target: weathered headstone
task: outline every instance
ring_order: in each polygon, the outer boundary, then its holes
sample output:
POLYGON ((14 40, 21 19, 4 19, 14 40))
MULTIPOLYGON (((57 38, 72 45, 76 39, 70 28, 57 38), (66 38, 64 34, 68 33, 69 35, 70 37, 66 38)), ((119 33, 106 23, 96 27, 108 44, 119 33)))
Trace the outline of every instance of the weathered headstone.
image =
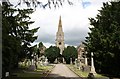
POLYGON ((71 57, 70 60, 70 64, 73 64, 72 59, 71 57))
POLYGON ((75 59, 75 67, 77 67, 77 59, 75 59))
POLYGON ((58 63, 57 57, 54 62, 54 63, 58 63))
POLYGON ((44 64, 46 67, 48 64, 48 60, 46 56, 44 64))
POLYGON ((8 77, 9 76, 9 72, 6 72, 5 76, 8 77))
POLYGON ((29 70, 34 71, 36 68, 36 66, 34 65, 30 65, 29 68, 29 70))
POLYGON ((90 67, 85 65, 84 68, 84 70, 82 71, 86 72, 90 72, 90 67))
POLYGON ((36 69, 35 63, 33 58, 31 61, 31 65, 29 66, 29 70, 33 70, 32 71, 36 69))
POLYGON ((63 60, 64 65, 66 63, 64 57, 63 60))
POLYGON ((43 63, 41 59, 40 64, 42 67, 43 65, 43 63))
POLYGON ((42 59, 42 62, 45 62, 45 56, 43 55, 41 59, 42 59))

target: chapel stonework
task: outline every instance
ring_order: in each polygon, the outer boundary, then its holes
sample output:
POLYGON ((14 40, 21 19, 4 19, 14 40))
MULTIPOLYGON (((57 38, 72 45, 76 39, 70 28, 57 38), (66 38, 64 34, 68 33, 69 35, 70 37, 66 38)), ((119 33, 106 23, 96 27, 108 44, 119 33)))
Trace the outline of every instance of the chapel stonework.
POLYGON ((56 34, 56 46, 60 48, 60 54, 62 55, 65 45, 64 44, 64 33, 62 27, 62 26, 61 15, 59 19, 58 30, 56 34))

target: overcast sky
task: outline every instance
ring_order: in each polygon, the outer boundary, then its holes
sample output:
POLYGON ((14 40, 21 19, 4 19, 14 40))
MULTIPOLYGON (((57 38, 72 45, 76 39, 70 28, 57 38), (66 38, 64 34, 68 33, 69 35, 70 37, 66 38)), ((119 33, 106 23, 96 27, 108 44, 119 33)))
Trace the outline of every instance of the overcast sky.
POLYGON ((101 4, 104 2, 110 1, 111 0, 72 0, 73 1, 74 1, 74 4, 75 5, 71 6, 66 3, 61 7, 56 9, 55 8, 49 9, 50 8, 43 9, 38 7, 35 12, 31 15, 31 20, 35 21, 36 22, 29 27, 31 28, 40 27, 40 28, 36 34, 34 35, 38 35, 38 39, 31 45, 38 44, 39 42, 43 42, 43 44, 47 47, 52 46, 50 45, 55 45, 56 33, 58 29, 58 27, 59 17, 61 16, 62 21, 62 25, 64 33, 64 38, 66 47, 67 45, 71 45, 76 46, 80 45, 81 41, 84 41, 86 36, 89 31, 89 28, 90 26, 88 18, 92 17, 93 19, 99 13, 98 10, 100 10, 103 5, 101 4), (83 6, 82 2, 83 1, 84 5, 83 6))

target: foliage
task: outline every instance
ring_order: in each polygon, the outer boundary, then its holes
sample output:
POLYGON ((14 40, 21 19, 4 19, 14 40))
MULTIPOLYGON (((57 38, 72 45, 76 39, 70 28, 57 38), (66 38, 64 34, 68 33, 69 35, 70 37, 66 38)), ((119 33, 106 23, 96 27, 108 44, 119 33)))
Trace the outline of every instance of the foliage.
POLYGON ((44 54, 48 59, 49 62, 52 63, 54 62, 56 58, 60 56, 60 49, 58 47, 54 46, 50 46, 49 48, 45 50, 45 54, 44 54))
POLYGON ((31 54, 38 55, 39 58, 40 56, 44 55, 40 53, 40 49, 41 51, 43 46, 44 46, 42 42, 41 42, 37 45, 39 46, 35 45, 31 47, 30 46, 30 50, 29 57, 27 58, 31 59, 34 58, 30 56, 33 55, 31 54))
POLYGON ((31 9, 15 9, 10 7, 12 6, 7 4, 9 3, 3 2, 2 7, 2 35, 3 36, 2 39, 3 40, 2 43, 3 44, 2 49, 2 59, 3 57, 2 61, 3 77, 6 71, 12 72, 10 71, 14 68, 17 68, 18 64, 18 62, 23 60, 23 59, 27 57, 30 52, 30 48, 31 44, 30 43, 34 42, 37 38, 37 36, 34 36, 34 32, 35 34, 39 28, 40 27, 36 28, 30 30, 29 27, 30 23, 31 24, 35 22, 31 21, 30 20, 29 14, 32 14, 33 12, 33 10, 31 9))
POLYGON ((120 56, 120 1, 118 2, 113 2, 107 3, 103 3, 103 6, 101 10, 99 10, 99 13, 96 18, 90 18, 90 23, 93 27, 90 28, 91 32, 92 33, 88 33, 89 35, 89 37, 86 37, 86 43, 85 41, 86 46, 86 49, 89 53, 87 54, 91 54, 90 53, 90 52, 94 52, 95 65, 97 72, 104 73, 112 75, 119 75, 120 77, 120 62, 119 64, 120 56))
POLYGON ((43 45, 43 44, 41 41, 38 45, 40 49, 43 45))
MULTIPOLYGON (((17 6, 22 4, 23 3, 27 5, 29 7, 33 7, 35 8, 38 7, 46 9, 44 8, 49 7, 51 10, 52 7, 56 8, 62 6, 64 2, 66 2, 70 5, 73 5, 73 2, 69 0, 45 0, 47 1, 40 0, 42 1, 36 0, 16 0, 18 1, 17 5, 14 6, 17 7, 17 6)), ((12 5, 10 1, 11 0, 6 0, 6 2, 12 5)))
POLYGON ((40 50, 43 50, 43 46, 44 46, 42 42, 38 42, 40 43, 38 44, 39 48, 38 47, 40 55, 38 56, 42 56, 44 54, 40 52, 42 51, 40 50))
POLYGON ((66 46, 68 47, 64 49, 63 54, 64 57, 67 64, 70 63, 70 59, 71 57, 73 62, 75 59, 76 57, 77 59, 77 51, 75 47, 73 46, 66 46))

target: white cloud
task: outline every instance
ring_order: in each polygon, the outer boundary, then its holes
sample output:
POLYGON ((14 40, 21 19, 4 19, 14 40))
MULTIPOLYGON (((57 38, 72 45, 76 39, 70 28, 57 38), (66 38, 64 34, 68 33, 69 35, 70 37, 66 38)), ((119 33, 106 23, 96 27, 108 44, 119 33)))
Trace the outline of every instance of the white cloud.
POLYGON ((90 27, 88 18, 90 17, 94 17, 93 18, 98 14, 98 10, 101 9, 103 1, 104 2, 111 1, 109 0, 82 0, 85 1, 89 1, 91 4, 85 8, 84 9, 81 3, 83 2, 80 0, 71 0, 74 1, 74 5, 72 6, 71 6, 66 3, 64 3, 62 7, 56 9, 52 8, 53 9, 45 8, 47 9, 42 9, 38 7, 35 12, 31 15, 32 20, 36 22, 34 24, 29 27, 31 28, 40 27, 39 31, 35 34, 38 35, 38 39, 33 43, 36 44, 42 41, 43 42, 45 46, 49 47, 51 45, 55 45, 55 39, 56 33, 58 29, 58 23, 60 14, 62 18, 62 22, 63 30, 65 34, 65 45, 72 45, 76 46, 80 44, 81 41, 85 41, 84 40, 87 35, 87 34, 89 31, 88 27, 90 27))

